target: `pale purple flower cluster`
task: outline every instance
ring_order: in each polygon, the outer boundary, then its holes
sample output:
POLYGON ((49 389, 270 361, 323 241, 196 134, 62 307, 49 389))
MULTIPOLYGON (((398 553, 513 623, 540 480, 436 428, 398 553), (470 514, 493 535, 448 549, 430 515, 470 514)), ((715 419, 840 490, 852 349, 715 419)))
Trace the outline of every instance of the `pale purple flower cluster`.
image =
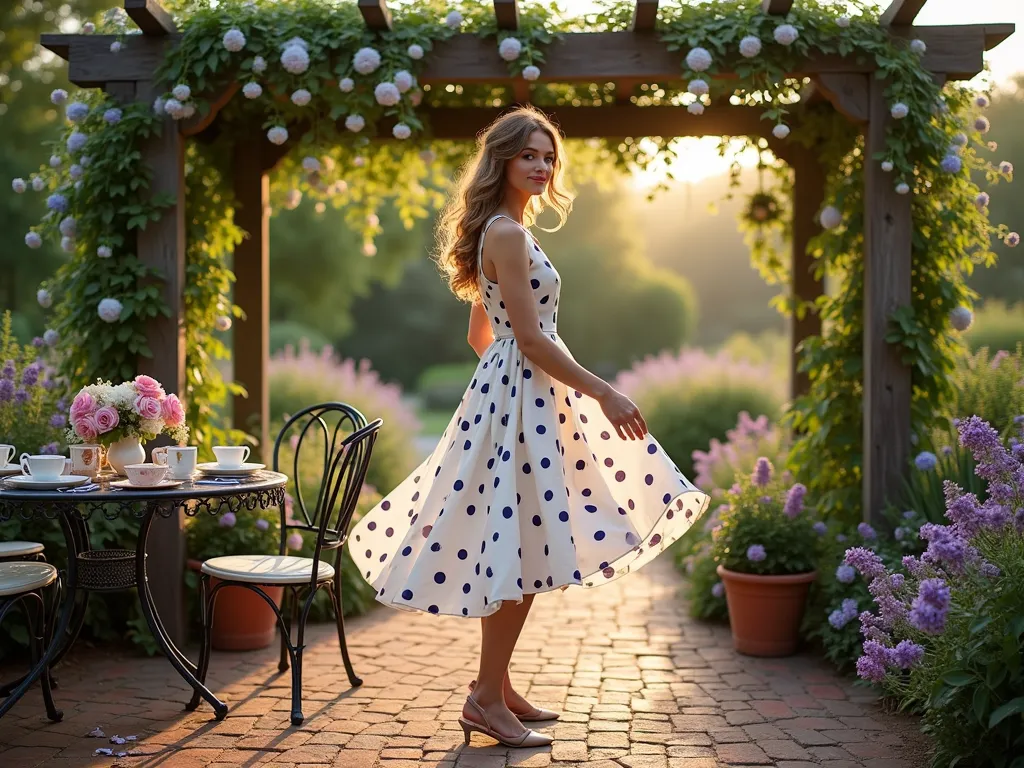
POLYGON ((740 411, 736 426, 726 432, 726 442, 713 438, 707 451, 695 450, 692 454, 695 477, 694 482, 697 487, 724 487, 727 478, 734 476, 738 470, 746 472, 759 455, 775 456, 785 452, 786 434, 769 420, 767 416, 761 415, 754 419, 745 411, 740 411))
POLYGON ((868 640, 863 643, 863 655, 856 661, 857 674, 862 678, 874 682, 881 682, 885 677, 888 660, 888 649, 878 641, 868 640))
POLYGON ((58 454, 60 450, 60 445, 56 442, 51 442, 41 446, 39 450, 40 454, 47 455, 54 455, 58 454))
POLYGON ((869 584, 869 589, 879 610, 876 624, 883 629, 890 630, 901 620, 907 617, 907 605, 892 591, 902 586, 902 582, 898 580, 894 582, 891 577, 879 576, 869 584))
POLYGON ((22 375, 22 384, 27 387, 33 386, 37 383, 42 367, 39 363, 33 362, 24 368, 22 375))
POLYGON ((823 535, 827 533, 827 526, 823 521, 819 521, 814 523, 812 527, 815 532, 819 535, 823 535))
POLYGON ((944 566, 956 572, 962 571, 965 565, 976 560, 978 556, 977 550, 952 526, 943 526, 927 523, 921 527, 919 534, 921 539, 928 542, 928 548, 921 558, 924 562, 939 566, 944 566))
POLYGON ((844 563, 853 567, 867 579, 873 579, 885 575, 886 569, 879 555, 868 549, 861 547, 854 547, 847 550, 844 557, 844 563))
POLYGON ((891 649, 887 655, 892 664, 902 669, 909 669, 915 665, 923 658, 924 652, 924 648, 920 645, 905 639, 898 644, 895 648, 891 649))
POLYGON ((851 621, 858 617, 858 609, 857 600, 850 598, 842 600, 841 608, 832 611, 828 617, 829 624, 836 630, 842 629, 851 621))
POLYGON ((867 540, 872 540, 877 538, 877 535, 874 529, 867 522, 862 522, 857 526, 857 530, 861 537, 867 540))
POLYGON ((10 379, 4 378, 0 380, 0 403, 9 402, 13 397, 15 388, 13 383, 10 379))
POLYGON ((978 476, 988 480, 998 480, 1005 473, 1013 475, 1020 467, 1019 463, 1013 459, 1002 444, 996 430, 978 416, 973 416, 961 421, 958 427, 960 444, 972 452, 977 463, 975 472, 978 476))
POLYGON ((762 562, 766 557, 766 551, 763 545, 758 544, 754 544, 749 546, 746 553, 747 558, 752 562, 762 562))
POLYGON ((0 371, 0 378, 13 379, 16 373, 16 369, 14 361, 8 358, 0 371))
POLYGON ((230 528, 236 526, 237 520, 235 513, 229 511, 220 516, 218 523, 220 527, 230 528))
POLYGON ((979 568, 981 575, 987 578, 997 578, 1001 575, 1001 571, 999 567, 989 562, 986 562, 979 568))
POLYGON ((771 462, 767 458, 762 456, 757 459, 752 477, 752 481, 755 486, 763 488, 767 486, 771 480, 773 469, 771 462))
POLYGON ((66 427, 67 423, 67 417, 62 413, 56 413, 51 416, 49 422, 50 426, 58 429, 66 427))
POLYGON ((902 558, 902 565, 912 577, 922 577, 926 571, 926 567, 917 557, 907 555, 902 558))
POLYGON ((14 393, 14 400, 17 405, 22 405, 28 402, 30 398, 30 394, 26 389, 22 388, 17 388, 14 393))
POLYGON ((950 589, 942 579, 936 578, 929 578, 920 582, 917 596, 912 603, 909 618, 910 624, 917 629, 928 634, 941 634, 944 629, 950 601, 950 589))
POLYGON ((270 524, 268 520, 262 518, 258 518, 255 522, 256 528, 262 531, 265 531, 269 529, 270 524))
POLYGON ((837 581, 843 584, 849 584, 853 582, 856 576, 856 569, 847 564, 843 563, 838 566, 835 573, 835 577, 837 581))
POLYGON ((713 597, 720 599, 725 596, 725 588, 723 583, 719 581, 714 584, 711 590, 713 597))
POLYGON ((807 491, 806 486, 800 483, 796 483, 788 491, 784 507, 784 513, 789 519, 794 519, 802 513, 804 498, 807 491))
POLYGON ((923 471, 930 471, 935 469, 937 465, 937 457, 933 452, 923 451, 915 457, 914 462, 917 469, 923 471))

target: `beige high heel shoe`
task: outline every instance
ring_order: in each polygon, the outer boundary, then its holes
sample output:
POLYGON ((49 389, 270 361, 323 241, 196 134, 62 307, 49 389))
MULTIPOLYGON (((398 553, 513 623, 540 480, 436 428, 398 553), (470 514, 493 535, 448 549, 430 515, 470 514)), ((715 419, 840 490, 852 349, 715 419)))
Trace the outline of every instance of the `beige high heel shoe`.
POLYGON ((495 731, 490 725, 485 712, 481 706, 471 696, 467 696, 467 701, 478 714, 483 721, 483 725, 460 716, 459 722, 464 732, 466 746, 470 743, 470 736, 473 731, 477 731, 496 740, 503 745, 516 748, 529 747, 539 747, 548 746, 554 742, 552 738, 529 729, 519 737, 512 739, 504 737, 495 731))
MULTIPOLYGON (((513 714, 522 722, 540 722, 558 720, 560 716, 559 712, 538 707, 534 707, 532 711, 524 714, 520 714, 513 711, 513 714)), ((473 691, 477 682, 474 678, 469 685, 469 690, 473 691)))

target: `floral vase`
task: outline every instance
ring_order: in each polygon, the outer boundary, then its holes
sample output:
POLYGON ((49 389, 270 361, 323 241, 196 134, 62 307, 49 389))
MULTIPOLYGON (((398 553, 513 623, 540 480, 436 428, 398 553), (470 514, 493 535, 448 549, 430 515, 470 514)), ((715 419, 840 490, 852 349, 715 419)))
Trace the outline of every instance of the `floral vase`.
POLYGON ((139 438, 124 438, 111 444, 108 448, 106 454, 108 463, 115 472, 120 475, 125 475, 125 465, 144 463, 146 458, 145 451, 139 438))

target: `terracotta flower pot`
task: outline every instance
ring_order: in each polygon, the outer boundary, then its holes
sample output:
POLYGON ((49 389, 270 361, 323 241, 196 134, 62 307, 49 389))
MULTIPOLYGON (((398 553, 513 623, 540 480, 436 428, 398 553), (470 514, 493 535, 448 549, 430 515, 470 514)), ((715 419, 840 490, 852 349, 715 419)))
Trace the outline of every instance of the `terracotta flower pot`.
POLYGON ((799 641, 799 630, 810 585, 816 578, 816 572, 788 575, 758 575, 735 572, 718 565, 717 570, 725 589, 734 647, 738 652, 752 656, 773 657, 790 655, 795 652, 799 641))
MULTIPOLYGON (((275 641, 277 626, 277 619, 272 609, 260 596, 247 588, 235 587, 226 587, 218 591, 212 629, 212 648, 219 650, 254 650, 267 647, 275 641)), ((283 596, 283 587, 263 586, 263 591, 280 607, 283 596)), ((202 565, 201 561, 189 559, 187 563, 189 568, 199 573, 202 565)), ((211 590, 220 580, 211 576, 210 580, 211 590)))

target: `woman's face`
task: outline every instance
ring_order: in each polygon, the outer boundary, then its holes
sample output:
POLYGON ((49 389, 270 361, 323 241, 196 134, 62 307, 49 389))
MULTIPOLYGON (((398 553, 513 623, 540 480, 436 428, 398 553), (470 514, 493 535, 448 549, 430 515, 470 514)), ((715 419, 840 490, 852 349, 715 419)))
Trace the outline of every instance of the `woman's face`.
POLYGON ((553 173, 555 164, 555 149, 550 137, 545 131, 539 129, 532 132, 526 146, 516 157, 509 160, 506 165, 506 181, 513 189, 528 195, 538 195, 544 192, 553 173))

